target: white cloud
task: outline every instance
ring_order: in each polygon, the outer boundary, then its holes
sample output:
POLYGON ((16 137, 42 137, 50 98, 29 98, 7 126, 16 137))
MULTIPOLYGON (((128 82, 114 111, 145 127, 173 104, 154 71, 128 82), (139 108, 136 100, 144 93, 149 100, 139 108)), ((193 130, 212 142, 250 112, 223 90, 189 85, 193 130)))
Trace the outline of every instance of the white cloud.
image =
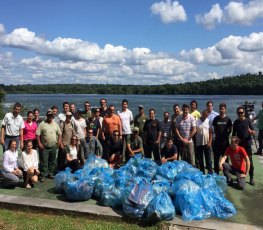
POLYGON ((179 22, 183 22, 187 20, 187 16, 186 14, 183 6, 178 3, 180 2, 176 1, 167 0, 156 3, 158 2, 154 3, 151 7, 151 10, 153 14, 160 15, 162 22, 166 23, 179 22))
POLYGON ((223 14, 223 12, 219 5, 220 4, 216 4, 212 6, 211 10, 203 15, 196 15, 196 21, 198 24, 202 24, 205 27, 209 29, 211 29, 215 27, 215 25, 221 23, 223 14))
POLYGON ((263 67, 263 33, 253 33, 247 36, 228 36, 207 48, 195 48, 188 50, 182 50, 179 55, 157 52, 152 52, 149 48, 143 47, 137 47, 130 49, 120 45, 116 46, 111 44, 107 44, 101 47, 97 44, 79 39, 65 38, 55 38, 52 42, 38 36, 33 32, 23 27, 23 29, 16 29, 9 34, 4 31, 0 37, 0 84, 51 83, 94 83, 147 84, 154 84, 177 83, 188 81, 199 81, 214 78, 218 78, 219 76, 262 71, 263 67), (12 52, 3 52, 3 50, 8 50, 11 46, 12 52), (21 50, 26 57, 21 58, 21 50), (20 50, 16 56, 18 48, 20 50))
POLYGON ((250 1, 246 4, 242 2, 232 1, 227 4, 222 10, 219 4, 216 4, 212 6, 211 10, 203 15, 196 15, 196 23, 201 24, 208 29, 212 29, 213 28, 218 24, 222 23, 231 24, 246 25, 250 25, 256 21, 263 18, 263 0, 253 0, 251 1, 250 1))
POLYGON ((240 43, 238 47, 241 51, 252 52, 262 51, 263 49, 263 32, 259 33, 253 33, 248 37, 244 37, 244 38, 241 43, 240 43))

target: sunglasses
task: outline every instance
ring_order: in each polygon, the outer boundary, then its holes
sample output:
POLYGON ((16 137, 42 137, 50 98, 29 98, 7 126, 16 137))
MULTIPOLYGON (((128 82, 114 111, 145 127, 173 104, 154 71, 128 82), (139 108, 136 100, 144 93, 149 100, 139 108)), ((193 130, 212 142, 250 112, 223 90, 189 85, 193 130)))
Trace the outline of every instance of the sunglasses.
POLYGON ((118 137, 120 135, 118 134, 113 134, 113 136, 118 137))

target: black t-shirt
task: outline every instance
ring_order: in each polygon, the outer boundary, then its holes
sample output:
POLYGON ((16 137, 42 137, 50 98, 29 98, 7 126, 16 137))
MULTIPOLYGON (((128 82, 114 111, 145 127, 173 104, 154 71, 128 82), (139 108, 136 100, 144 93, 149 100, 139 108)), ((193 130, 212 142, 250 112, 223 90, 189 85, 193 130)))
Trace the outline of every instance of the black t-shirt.
POLYGON ((215 117, 212 124, 213 124, 215 136, 215 142, 228 142, 232 127, 232 123, 231 119, 227 116, 226 116, 223 118, 219 115, 215 117))
POLYGON ((100 123, 99 118, 94 119, 93 121, 89 121, 87 125, 87 129, 91 128, 92 130, 93 128, 93 135, 96 136, 99 128, 101 128, 101 127, 100 123))
POLYGON ((146 132, 146 142, 149 143, 155 143, 157 141, 158 137, 158 132, 162 131, 161 130, 161 125, 158 119, 153 119, 155 120, 147 120, 144 125, 143 131, 146 132))
POLYGON ((123 144, 122 140, 118 139, 118 141, 116 142, 113 141, 112 138, 110 138, 107 143, 108 154, 109 158, 112 154, 121 155, 122 155, 123 148, 123 144))
POLYGON ((248 129, 254 130, 253 124, 252 123, 250 119, 244 118, 246 119, 242 120, 238 119, 234 121, 233 126, 233 130, 232 135, 235 136, 236 136, 240 139, 240 143, 238 143, 242 146, 245 146, 252 145, 252 138, 250 134, 248 133, 248 129))
POLYGON ((177 147, 175 145, 171 145, 173 146, 169 149, 168 150, 167 146, 164 146, 161 151, 161 157, 169 158, 173 156, 174 156, 175 153, 177 153, 177 147))

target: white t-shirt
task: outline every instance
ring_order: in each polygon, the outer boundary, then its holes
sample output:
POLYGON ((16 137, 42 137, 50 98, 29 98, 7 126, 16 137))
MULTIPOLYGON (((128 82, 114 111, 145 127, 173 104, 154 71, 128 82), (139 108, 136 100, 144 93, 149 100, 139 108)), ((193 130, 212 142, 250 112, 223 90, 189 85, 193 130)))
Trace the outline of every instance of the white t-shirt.
POLYGON ((18 113, 18 116, 16 117, 15 118, 12 112, 8 112, 10 113, 6 113, 3 120, 1 124, 4 126, 5 126, 5 135, 12 136, 19 136, 19 130, 24 128, 25 127, 23 119, 18 113))
POLYGON ((133 116, 132 112, 128 109, 125 110, 127 111, 118 112, 118 114, 121 120, 122 124, 122 131, 123 129, 122 134, 128 135, 126 134, 131 134, 131 129, 130 122, 133 121, 133 116))
POLYGON ((34 149, 33 149, 31 154, 29 154, 24 151, 22 153, 22 157, 23 167, 24 171, 26 171, 30 168, 33 167, 34 169, 38 169, 38 165, 39 161, 38 158, 38 154, 36 150, 34 149))
POLYGON ((77 150, 76 146, 72 147, 73 146, 69 146, 70 151, 69 154, 72 160, 78 159, 77 158, 77 150))
POLYGON ((79 138, 77 139, 81 139, 85 138, 85 132, 84 132, 87 126, 86 121, 84 118, 82 118, 78 120, 75 120, 75 126, 76 124, 77 128, 75 128, 76 136, 79 138))
POLYGON ((197 127, 196 136, 196 146, 206 145, 209 141, 209 129, 211 129, 211 126, 208 118, 207 118, 203 121, 200 119, 199 118, 196 122, 196 129, 197 127))

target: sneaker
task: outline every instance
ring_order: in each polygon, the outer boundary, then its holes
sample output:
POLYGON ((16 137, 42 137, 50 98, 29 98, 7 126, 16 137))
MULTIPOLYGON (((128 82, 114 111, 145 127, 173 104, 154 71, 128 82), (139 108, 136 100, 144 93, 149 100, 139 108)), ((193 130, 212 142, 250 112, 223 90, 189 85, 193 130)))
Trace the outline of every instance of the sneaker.
POLYGON ((255 180, 254 179, 250 179, 250 185, 255 186, 255 180))
POLYGON ((27 184, 26 187, 27 189, 31 189, 32 188, 30 184, 27 184))

